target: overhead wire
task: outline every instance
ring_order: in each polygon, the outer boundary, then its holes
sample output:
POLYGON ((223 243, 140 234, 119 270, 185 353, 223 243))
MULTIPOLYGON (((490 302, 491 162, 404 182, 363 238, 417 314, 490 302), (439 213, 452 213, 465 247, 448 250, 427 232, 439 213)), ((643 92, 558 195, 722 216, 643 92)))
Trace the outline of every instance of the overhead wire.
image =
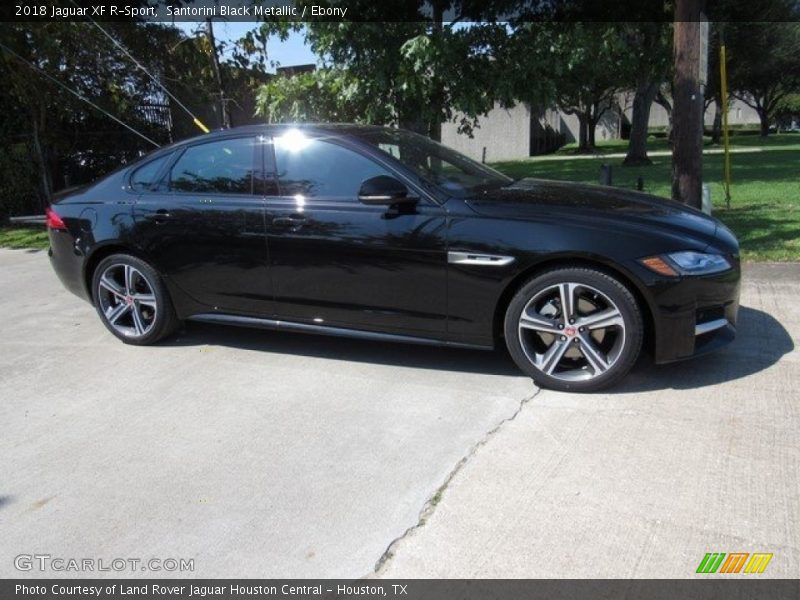
POLYGON ((160 149, 160 145, 148 137, 120 119, 96 104, 83 95, 69 87, 36 65, 26 59, 4 44, 0 43, 1 48, 39 73, 57 85, 93 107, 127 129, 156 147, 160 149))

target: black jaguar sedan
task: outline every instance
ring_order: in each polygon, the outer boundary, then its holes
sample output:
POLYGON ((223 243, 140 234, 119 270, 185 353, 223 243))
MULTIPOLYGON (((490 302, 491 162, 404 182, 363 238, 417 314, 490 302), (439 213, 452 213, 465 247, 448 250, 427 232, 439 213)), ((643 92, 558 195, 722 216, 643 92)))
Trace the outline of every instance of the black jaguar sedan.
POLYGON ((734 338, 738 306, 740 272, 738 240, 719 221, 682 205, 633 191, 534 179, 516 181, 424 137, 397 129, 349 125, 274 125, 220 131, 163 148, 89 186, 56 196, 47 212, 53 266, 65 286, 93 304, 108 330, 127 344, 152 344, 172 334, 184 319, 379 340, 490 349, 504 342, 517 365, 540 385, 560 390, 593 391, 618 381, 629 371, 645 345, 659 364, 685 358, 720 347, 734 338))

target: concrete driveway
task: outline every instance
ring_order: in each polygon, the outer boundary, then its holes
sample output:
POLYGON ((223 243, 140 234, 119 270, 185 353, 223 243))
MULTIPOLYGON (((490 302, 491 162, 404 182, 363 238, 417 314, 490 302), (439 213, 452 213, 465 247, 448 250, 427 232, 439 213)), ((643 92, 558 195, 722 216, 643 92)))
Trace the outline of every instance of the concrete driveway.
POLYGON ((800 576, 800 443, 800 363, 793 349, 800 334, 800 267, 750 267, 745 284, 740 338, 734 346, 704 361, 654 368, 643 361, 623 386, 604 395, 578 396, 537 390, 501 352, 460 351, 193 325, 171 342, 151 348, 126 347, 106 332, 91 307, 64 291, 51 271, 45 253, 0 250, 0 576, 360 577, 365 576, 418 577, 690 577, 705 552, 774 552, 765 576, 800 576), (20 554, 44 554, 63 559, 194 559, 194 572, 89 572, 17 571, 13 559, 20 554))

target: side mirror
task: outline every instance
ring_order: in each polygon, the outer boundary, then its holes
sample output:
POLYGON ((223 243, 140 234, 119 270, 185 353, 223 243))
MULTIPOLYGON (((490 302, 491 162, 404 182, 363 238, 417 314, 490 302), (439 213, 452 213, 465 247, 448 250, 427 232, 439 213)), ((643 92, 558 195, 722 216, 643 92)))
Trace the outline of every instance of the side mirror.
POLYGON ((364 180, 361 185, 358 197, 359 201, 368 205, 390 205, 416 203, 418 199, 408 196, 408 189, 403 183, 392 177, 384 175, 380 175, 364 180))

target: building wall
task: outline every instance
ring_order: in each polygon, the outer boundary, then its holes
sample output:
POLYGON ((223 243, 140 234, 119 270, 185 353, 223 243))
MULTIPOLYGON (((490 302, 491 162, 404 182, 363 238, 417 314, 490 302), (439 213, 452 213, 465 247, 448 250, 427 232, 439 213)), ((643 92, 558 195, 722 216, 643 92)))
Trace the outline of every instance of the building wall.
MULTIPOLYGON (((755 110, 739 100, 735 99, 731 99, 728 106, 728 113, 729 125, 758 125, 760 122, 758 115, 755 110)), ((651 108, 649 123, 649 127, 665 127, 669 124, 669 120, 667 112, 661 105, 654 102, 651 108)), ((705 112, 704 119, 705 125, 710 128, 713 124, 716 107, 713 102, 705 112)), ((624 112, 626 117, 630 120, 632 113, 632 108, 628 107, 624 112)))
POLYGON ((486 162, 510 160, 529 156, 530 148, 531 110, 529 106, 522 103, 507 109, 496 105, 486 116, 479 119, 478 126, 472 132, 473 137, 457 133, 458 125, 457 121, 442 124, 442 143, 480 162, 485 154, 486 162))
MULTIPOLYGON (((521 103, 508 110, 497 105, 485 116, 480 118, 471 138, 467 135, 457 133, 457 122, 460 116, 456 115, 454 121, 442 125, 442 143, 455 149, 478 161, 482 160, 485 149, 485 162, 522 159, 531 156, 539 146, 536 142, 537 136, 541 136, 545 130, 564 135, 564 143, 573 143, 578 141, 578 118, 555 109, 532 111, 529 105, 521 103)), ((620 138, 620 126, 624 129, 629 125, 632 112, 632 93, 623 93, 618 96, 619 107, 606 111, 598 124, 595 135, 597 141, 620 138), (621 120, 619 106, 623 110, 621 120)), ((756 111, 739 100, 732 99, 729 105, 729 125, 756 125, 760 122, 756 111)), ((666 127, 669 122, 667 111, 660 105, 654 102, 650 111, 649 127, 666 127)), ((715 106, 711 104, 705 114, 705 123, 708 128, 713 125, 715 106)))
MULTIPOLYGON (((618 109, 614 108, 606 111, 601 117, 596 127, 595 134, 595 138, 597 142, 610 139, 615 139, 619 137, 620 121, 620 117, 618 109)), ((561 131, 566 133, 566 143, 577 143, 579 139, 579 121, 577 116, 564 113, 558 110, 551 111, 557 114, 561 124, 561 131)))
MULTIPOLYGON (((737 99, 732 99, 728 104, 728 117, 729 125, 757 125, 761 123, 757 112, 751 107, 737 99)), ((705 115, 705 125, 712 126, 714 117, 715 107, 712 103, 705 115)))

